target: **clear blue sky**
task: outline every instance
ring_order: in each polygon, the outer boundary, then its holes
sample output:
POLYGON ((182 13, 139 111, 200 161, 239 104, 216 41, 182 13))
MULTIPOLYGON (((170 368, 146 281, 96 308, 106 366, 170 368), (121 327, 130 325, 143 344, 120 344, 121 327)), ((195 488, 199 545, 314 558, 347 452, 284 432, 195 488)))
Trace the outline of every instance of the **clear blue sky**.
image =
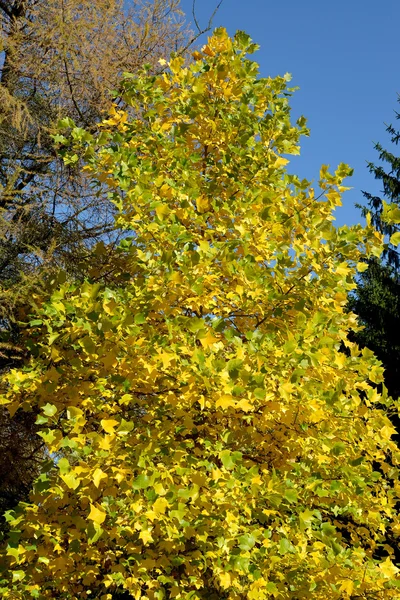
MULTIPOLYGON (((332 2, 318 0, 225 0, 214 20, 214 26, 225 26, 231 35, 238 29, 244 30, 262 47, 253 57, 261 65, 261 76, 273 76, 289 72, 293 75, 292 84, 300 88, 292 98, 293 118, 304 115, 312 132, 309 138, 303 138, 301 156, 292 158, 290 169, 299 176, 314 179, 318 178, 320 164, 329 164, 332 168, 345 161, 354 169, 354 175, 347 183, 354 188, 344 195, 342 208, 337 211, 337 225, 352 224, 363 220, 354 203, 365 203, 360 190, 379 193, 380 185, 367 170, 366 162, 378 160, 372 142, 379 141, 386 147, 390 146, 388 135, 385 131, 385 123, 395 123, 394 110, 400 111, 397 96, 400 91, 400 0, 336 0, 332 2)), ((218 0, 197 0, 197 13, 200 23, 204 27, 218 0)), ((181 6, 190 21, 191 17, 192 0, 181 0, 181 6)))

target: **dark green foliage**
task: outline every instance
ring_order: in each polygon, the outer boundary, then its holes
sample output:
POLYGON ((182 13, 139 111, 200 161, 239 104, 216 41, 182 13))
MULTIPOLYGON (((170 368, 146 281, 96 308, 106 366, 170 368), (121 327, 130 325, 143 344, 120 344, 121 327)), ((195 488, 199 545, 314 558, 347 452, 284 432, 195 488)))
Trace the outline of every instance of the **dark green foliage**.
POLYGON ((45 454, 43 439, 37 435, 35 423, 37 415, 33 412, 18 410, 12 418, 5 407, 0 406, 0 425, 1 430, 0 443, 0 542, 6 527, 6 523, 3 517, 4 512, 15 506, 18 501, 27 501, 33 480, 38 476, 45 454))
MULTIPOLYGON (((376 143, 375 148, 379 154, 378 158, 383 164, 378 166, 372 162, 368 163, 368 168, 371 174, 382 183, 382 197, 371 194, 367 192, 362 192, 367 201, 367 206, 357 206, 361 209, 364 216, 368 213, 371 215, 372 222, 379 231, 388 236, 392 235, 400 230, 399 225, 383 223, 381 218, 383 207, 383 200, 400 205, 400 156, 396 156, 394 152, 384 149, 380 143, 376 143)), ((389 243, 385 250, 382 258, 397 270, 400 268, 400 255, 398 249, 389 243)), ((400 141, 400 131, 396 130, 391 124, 386 129, 390 136, 391 141, 396 147, 400 141)), ((396 112, 396 119, 400 119, 400 113, 396 112)), ((400 96, 398 99, 400 103, 400 96)))
MULTIPOLYGON (((385 383, 390 394, 397 399, 400 395, 400 340, 399 336, 400 326, 400 255, 397 247, 387 242, 380 262, 377 258, 370 260, 368 270, 360 275, 357 288, 349 299, 349 308, 359 316, 361 324, 365 326, 364 330, 354 334, 354 339, 363 347, 367 347, 374 351, 385 367, 385 383)), ((368 163, 369 170, 382 184, 382 197, 363 191, 368 206, 359 206, 364 216, 369 212, 373 225, 386 236, 386 240, 400 229, 399 225, 384 223, 381 218, 384 205, 383 202, 400 204, 400 157, 377 142, 375 148, 379 154, 378 158, 381 164, 368 163)), ((386 129, 395 148, 400 140, 400 133, 390 124, 386 129)), ((400 119, 400 113, 396 113, 396 119, 400 119)))
POLYGON ((360 346, 371 348, 382 362, 385 368, 385 383, 391 396, 400 397, 400 278, 394 267, 382 264, 378 260, 370 261, 368 270, 361 274, 356 292, 349 299, 349 308, 358 315, 361 323, 365 328, 353 335, 360 346))

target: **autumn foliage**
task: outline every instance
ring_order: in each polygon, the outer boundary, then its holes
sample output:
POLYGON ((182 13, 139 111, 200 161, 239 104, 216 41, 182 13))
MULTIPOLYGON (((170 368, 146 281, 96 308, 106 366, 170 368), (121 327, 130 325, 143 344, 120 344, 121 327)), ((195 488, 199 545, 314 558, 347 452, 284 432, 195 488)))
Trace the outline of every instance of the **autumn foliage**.
POLYGON ((371 352, 348 341, 348 330, 356 327, 355 317, 344 310, 356 268, 363 268, 362 256, 381 253, 381 236, 371 227, 334 228, 332 210, 340 204, 343 180, 350 170, 342 164, 333 175, 323 166, 315 188, 287 172, 288 157, 299 153, 299 136, 308 132, 303 118, 293 125, 290 119, 288 77, 260 78, 257 65, 246 56, 258 48, 241 32, 232 39, 220 28, 188 67, 176 56, 162 75, 126 76, 121 89, 128 111, 114 107, 96 135, 67 123, 57 139, 69 164, 83 159, 94 186, 107 185, 117 210, 116 226, 127 231, 119 250, 120 282, 107 288, 93 277, 80 286, 60 277, 49 298, 37 298, 37 310, 27 330, 33 359, 24 368, 11 371, 4 379, 1 402, 11 410, 34 410, 50 457, 36 483, 30 502, 7 514, 13 532, 4 556, 3 598, 111 598, 114 589, 123 588, 135 599, 280 599, 400 598, 398 570, 391 559, 400 529, 396 506, 399 499, 399 451, 391 438, 394 432, 388 415, 398 406, 375 386, 382 381, 382 368, 371 352))

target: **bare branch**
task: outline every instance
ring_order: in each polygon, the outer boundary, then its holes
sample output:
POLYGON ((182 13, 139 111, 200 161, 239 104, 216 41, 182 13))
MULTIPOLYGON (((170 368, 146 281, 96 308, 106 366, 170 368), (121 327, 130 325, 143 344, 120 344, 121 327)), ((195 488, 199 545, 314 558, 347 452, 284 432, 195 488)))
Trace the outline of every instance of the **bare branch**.
POLYGON ((210 17, 207 25, 206 28, 202 29, 199 24, 196 13, 196 0, 193 0, 192 7, 192 14, 195 25, 198 31, 198 35, 197 37, 205 33, 211 29, 213 20, 219 9, 223 3, 224 0, 219 0, 219 1, 215 8, 210 17))

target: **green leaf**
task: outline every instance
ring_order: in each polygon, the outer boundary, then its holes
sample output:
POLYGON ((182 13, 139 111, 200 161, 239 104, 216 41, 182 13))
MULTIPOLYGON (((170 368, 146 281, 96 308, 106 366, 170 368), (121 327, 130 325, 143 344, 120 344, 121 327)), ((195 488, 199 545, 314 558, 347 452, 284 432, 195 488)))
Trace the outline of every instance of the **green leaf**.
POLYGON ((234 40, 236 45, 238 49, 242 50, 246 50, 251 43, 251 38, 248 34, 241 30, 239 30, 235 33, 234 40))
POLYGON ((243 549, 244 550, 249 550, 254 547, 254 546, 256 542, 256 538, 251 534, 246 534, 239 537, 239 548, 243 549))
POLYGON ((284 496, 286 500, 291 503, 296 503, 298 500, 298 496, 296 490, 292 489, 287 489, 284 495, 284 496))
POLYGON ((88 541, 90 545, 95 544, 100 538, 104 531, 98 523, 94 521, 91 521, 87 529, 88 541))
POLYGON ((123 436, 126 435, 134 429, 134 424, 132 421, 128 421, 124 419, 122 419, 120 424, 117 430, 117 435, 123 436))
POLYGON ((48 419, 45 417, 41 415, 38 415, 35 421, 35 424, 41 425, 42 424, 48 423, 48 419))
POLYGON ((289 540, 286 538, 281 538, 279 544, 279 553, 283 555, 293 550, 293 547, 289 540))
POLYGON ((43 413, 47 416, 50 417, 54 416, 57 412, 57 408, 56 406, 49 403, 46 403, 42 408, 43 413))
POLYGON ((266 589, 267 592, 271 594, 275 597, 279 595, 279 591, 275 583, 273 582, 268 582, 265 589, 266 589))
POLYGON ((229 450, 224 450, 220 452, 219 456, 224 467, 229 470, 233 469, 235 467, 235 463, 241 459, 242 455, 242 453, 237 451, 236 452, 232 452, 229 450))
POLYGON ((383 222, 390 224, 395 224, 400 223, 400 208, 396 204, 392 203, 390 204, 383 201, 383 209, 381 217, 383 222))
POLYGON ((51 345, 52 345, 55 340, 60 336, 60 333, 58 332, 54 333, 51 333, 48 338, 48 344, 51 345))
POLYGON ((326 522, 321 525, 321 529, 325 536, 326 535, 328 537, 332 537, 336 535, 336 530, 334 526, 327 522, 326 522))
POLYGON ((137 313, 136 315, 135 313, 134 320, 135 324, 139 325, 145 323, 146 321, 146 317, 144 313, 137 313))
POLYGON ((62 118, 64 119, 59 120, 57 124, 58 128, 62 129, 69 128, 69 127, 73 128, 75 125, 74 121, 70 118, 68 117, 62 118))
POLYGON ((236 569, 245 573, 249 572, 250 559, 247 557, 240 555, 233 555, 230 559, 236 569))
POLYGON ((58 461, 57 465, 59 469, 61 474, 65 474, 69 472, 71 467, 70 468, 70 464, 67 458, 63 457, 58 461))
POLYGON ((149 487, 151 483, 150 482, 150 478, 146 475, 139 475, 134 481, 132 485, 133 489, 145 489, 149 487))

